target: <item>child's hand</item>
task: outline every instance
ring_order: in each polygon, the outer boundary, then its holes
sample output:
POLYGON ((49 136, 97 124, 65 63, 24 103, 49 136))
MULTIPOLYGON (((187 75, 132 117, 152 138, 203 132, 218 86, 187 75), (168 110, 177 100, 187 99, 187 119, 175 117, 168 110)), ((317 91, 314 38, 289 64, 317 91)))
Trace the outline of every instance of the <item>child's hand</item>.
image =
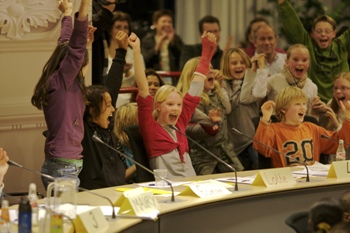
POLYGON ((216 40, 217 40, 216 36, 212 33, 208 32, 205 31, 202 36, 202 57, 204 57, 208 59, 208 60, 212 60, 211 59, 216 50, 217 45, 216 40))
POLYGON ((120 31, 116 34, 115 39, 116 39, 118 48, 122 48, 126 50, 128 46, 129 41, 128 40, 128 36, 125 32, 121 31, 120 31))
POLYGON ((131 46, 134 51, 139 51, 140 49, 140 40, 136 35, 135 33, 131 33, 131 34, 128 39, 128 42, 130 46, 131 46))
POLYGON ((339 127, 339 123, 337 119, 336 115, 332 108, 331 108, 327 106, 326 106, 324 110, 325 113, 324 114, 329 120, 330 125, 335 128, 338 128, 339 127))
POLYGON ((88 25, 88 30, 87 34, 88 32, 87 39, 87 43, 86 47, 88 47, 93 43, 94 39, 94 32, 95 32, 97 28, 92 26, 93 25, 88 25))
POLYGON ((318 115, 318 114, 326 112, 328 109, 327 105, 323 102, 321 100, 319 96, 315 96, 311 102, 311 105, 312 113, 316 115, 318 115))
POLYGON ((71 1, 69 0, 60 0, 58 3, 58 7, 61 12, 66 16, 71 16, 73 9, 73 5, 71 1))
POLYGON ((273 113, 275 105, 275 102, 271 100, 267 101, 261 106, 262 115, 263 113, 262 120, 267 123, 270 121, 271 116, 273 113))
POLYGON ((219 107, 217 109, 213 109, 209 110, 208 115, 211 121, 215 123, 222 122, 221 113, 221 111, 219 107))
POLYGON ((251 58, 253 59, 251 59, 252 65, 252 69, 254 72, 258 69, 264 69, 265 67, 265 60, 266 54, 264 53, 260 53, 262 54, 258 54, 251 58))
POLYGON ((339 101, 339 104, 342 110, 345 114, 345 118, 350 121, 350 101, 348 100, 344 101, 339 101))

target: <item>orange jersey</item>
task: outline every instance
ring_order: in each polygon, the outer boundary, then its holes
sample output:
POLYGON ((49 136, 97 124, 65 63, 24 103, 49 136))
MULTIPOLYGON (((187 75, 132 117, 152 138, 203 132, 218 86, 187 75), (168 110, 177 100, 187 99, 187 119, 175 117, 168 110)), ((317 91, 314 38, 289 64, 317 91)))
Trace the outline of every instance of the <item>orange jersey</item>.
MULTIPOLYGON (((297 160, 310 165, 319 160, 321 153, 327 154, 331 154, 336 152, 338 146, 338 142, 322 138, 321 135, 325 135, 337 140, 342 139, 346 142, 350 142, 350 123, 348 120, 344 120, 341 130, 338 132, 329 131, 321 127, 309 122, 303 122, 301 125, 297 126, 288 125, 284 123, 275 123, 267 124, 262 121, 259 124, 254 139, 271 147, 297 160)), ((277 153, 263 145, 253 141, 253 146, 258 152, 266 157, 270 157, 272 161, 273 167, 284 167, 289 166, 294 163, 293 159, 286 158, 284 155, 277 153)))

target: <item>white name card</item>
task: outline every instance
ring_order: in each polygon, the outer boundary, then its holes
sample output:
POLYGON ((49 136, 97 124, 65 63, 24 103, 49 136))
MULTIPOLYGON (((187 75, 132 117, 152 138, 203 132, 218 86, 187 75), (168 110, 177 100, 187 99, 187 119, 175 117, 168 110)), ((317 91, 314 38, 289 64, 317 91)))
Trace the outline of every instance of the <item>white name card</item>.
POLYGON ((271 187, 283 185, 289 185, 296 184, 296 182, 292 175, 290 167, 286 167, 284 168, 280 168, 268 169, 259 171, 255 179, 252 184, 254 186, 262 186, 271 187))
POLYGON ((338 161, 332 162, 331 166, 328 172, 327 178, 339 178, 337 179, 344 178, 350 178, 350 161, 348 160, 344 160, 346 161, 338 161))
POLYGON ((150 191, 146 191, 146 192, 140 187, 135 189, 124 192, 115 204, 120 204, 120 209, 118 213, 120 214, 140 216, 146 216, 155 219, 158 213, 159 213, 158 208, 158 203, 155 198, 152 192, 150 191))
MULTIPOLYGON (((98 207, 97 207, 78 214, 76 219, 74 220, 75 232, 86 232, 91 233, 106 232, 109 226, 107 221, 100 208, 98 207)), ((73 232, 73 228, 71 228, 70 232, 73 232)))
POLYGON ((192 196, 201 197, 199 198, 214 196, 228 194, 232 193, 228 190, 226 188, 222 183, 217 181, 209 180, 210 181, 199 182, 193 183, 187 186, 188 187, 179 194, 179 195, 192 196))

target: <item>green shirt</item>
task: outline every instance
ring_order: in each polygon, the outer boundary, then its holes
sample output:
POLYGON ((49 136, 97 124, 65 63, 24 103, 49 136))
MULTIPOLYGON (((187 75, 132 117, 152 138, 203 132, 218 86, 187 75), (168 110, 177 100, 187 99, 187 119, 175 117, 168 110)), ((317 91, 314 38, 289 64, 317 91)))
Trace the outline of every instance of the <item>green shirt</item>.
POLYGON ((349 71, 348 58, 348 52, 350 48, 350 30, 348 29, 340 36, 334 39, 329 47, 325 49, 320 48, 314 40, 310 36, 308 32, 304 29, 303 25, 295 11, 289 2, 287 1, 279 5, 279 11, 283 26, 285 30, 285 33, 291 43, 295 44, 297 43, 304 44, 309 49, 310 55, 310 66, 308 74, 311 79, 318 87, 318 95, 320 96, 321 100, 327 103, 329 99, 331 99, 333 95, 333 87, 336 76, 340 73, 349 71))

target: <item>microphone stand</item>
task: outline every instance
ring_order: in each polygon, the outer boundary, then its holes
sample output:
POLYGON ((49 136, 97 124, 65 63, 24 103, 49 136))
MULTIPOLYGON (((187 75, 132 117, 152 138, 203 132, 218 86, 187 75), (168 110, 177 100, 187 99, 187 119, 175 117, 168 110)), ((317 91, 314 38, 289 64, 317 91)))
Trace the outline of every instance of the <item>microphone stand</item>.
POLYGON ((305 168, 307 173, 306 176, 306 182, 310 182, 309 174, 309 170, 305 163, 301 162, 298 160, 277 150, 274 148, 267 145, 244 134, 235 128, 232 128, 233 131, 253 141, 268 148, 269 149, 279 154, 284 156, 285 157, 295 161, 300 164, 302 164, 305 168))
POLYGON ((213 157, 221 163, 223 164, 235 173, 235 191, 238 191, 238 187, 237 174, 236 170, 229 164, 214 154, 210 151, 208 150, 197 142, 185 134, 180 131, 175 125, 169 124, 168 126, 173 129, 180 133, 182 135, 189 139, 190 141, 194 143, 203 150, 213 157))
MULTIPOLYGON (((53 180, 54 182, 55 178, 51 176, 40 172, 33 169, 27 168, 22 165, 15 162, 9 159, 7 163, 10 165, 15 166, 20 168, 42 176, 52 180, 53 180)), ((116 219, 116 216, 114 208, 112 201, 108 198, 104 196, 91 191, 87 189, 81 187, 77 187, 78 190, 86 191, 87 192, 105 199, 111 204, 112 210, 112 219, 116 219)))
POLYGON ((123 153, 117 150, 113 147, 106 143, 98 136, 96 132, 95 131, 92 137, 93 141, 100 143, 106 146, 111 149, 130 161, 131 161, 143 169, 155 176, 164 181, 170 186, 172 193, 171 198, 171 202, 175 202, 175 198, 174 191, 173 187, 170 181, 156 174, 151 170, 146 167, 133 159, 129 157, 123 153))
POLYGON ((6 162, 10 165, 21 168, 22 169, 29 171, 33 173, 35 173, 46 178, 47 178, 51 180, 55 180, 55 178, 47 174, 43 173, 40 172, 23 166, 22 165, 15 162, 11 160, 9 160, 6 162))
MULTIPOLYGON (((334 141, 339 143, 339 140, 335 139, 332 138, 327 136, 327 135, 322 134, 321 137, 322 138, 323 138, 334 141)), ((347 144, 344 140, 344 145, 345 145, 349 147, 350 145, 348 142, 347 144)))

